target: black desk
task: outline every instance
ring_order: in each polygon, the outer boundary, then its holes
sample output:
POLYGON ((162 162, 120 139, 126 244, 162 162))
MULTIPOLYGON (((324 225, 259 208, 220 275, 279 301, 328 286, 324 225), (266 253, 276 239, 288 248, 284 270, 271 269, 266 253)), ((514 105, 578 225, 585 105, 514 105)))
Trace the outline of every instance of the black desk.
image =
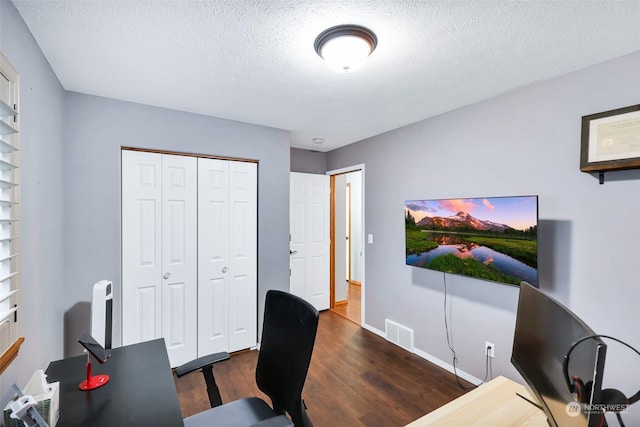
POLYGON ((81 426, 99 427, 104 426, 184 426, 172 373, 163 338, 138 344, 112 349, 112 357, 102 366, 92 359, 93 375, 106 374, 110 376, 109 382, 100 388, 89 391, 80 391, 78 385, 86 376, 86 355, 51 362, 46 371, 49 382, 60 381, 60 417, 56 427, 81 426))

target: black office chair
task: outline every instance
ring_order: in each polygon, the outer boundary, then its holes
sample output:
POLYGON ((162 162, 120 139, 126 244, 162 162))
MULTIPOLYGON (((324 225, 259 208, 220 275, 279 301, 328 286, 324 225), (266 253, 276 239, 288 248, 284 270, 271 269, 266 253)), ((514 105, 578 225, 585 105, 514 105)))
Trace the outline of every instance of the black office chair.
POLYGON ((256 371, 256 381, 260 390, 271 398, 272 407, 258 397, 246 398, 222 405, 213 374, 213 363, 230 358, 226 352, 204 357, 176 368, 177 377, 202 368, 207 384, 209 397, 212 408, 184 419, 185 427, 195 427, 214 426, 218 427, 281 426, 312 427, 301 395, 307 374, 314 345, 319 317, 318 311, 306 301, 292 294, 271 289, 266 295, 263 329, 256 371), (291 417, 291 422, 285 417, 285 413, 291 417))

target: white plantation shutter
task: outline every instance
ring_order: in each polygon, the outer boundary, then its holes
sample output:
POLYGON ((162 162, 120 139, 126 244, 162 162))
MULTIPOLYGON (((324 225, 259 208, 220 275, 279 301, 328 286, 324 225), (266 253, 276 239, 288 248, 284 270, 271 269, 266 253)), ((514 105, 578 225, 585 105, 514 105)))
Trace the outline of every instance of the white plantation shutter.
POLYGON ((19 94, 18 73, 0 52, 0 374, 15 357, 21 343, 19 323, 20 290, 19 257, 20 250, 19 239, 19 222, 20 216, 19 203, 20 199, 19 184, 19 129, 18 100, 19 94))

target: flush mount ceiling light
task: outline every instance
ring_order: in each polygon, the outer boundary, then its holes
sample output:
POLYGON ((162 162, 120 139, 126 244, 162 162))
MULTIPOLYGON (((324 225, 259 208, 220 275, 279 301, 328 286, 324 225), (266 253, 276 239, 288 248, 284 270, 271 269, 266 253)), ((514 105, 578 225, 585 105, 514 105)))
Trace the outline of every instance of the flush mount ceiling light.
POLYGON ((355 70, 361 66, 377 46, 377 37, 372 31, 365 27, 354 25, 340 25, 328 29, 322 32, 315 40, 314 47, 319 56, 323 58, 331 68, 339 72, 350 72, 355 70))

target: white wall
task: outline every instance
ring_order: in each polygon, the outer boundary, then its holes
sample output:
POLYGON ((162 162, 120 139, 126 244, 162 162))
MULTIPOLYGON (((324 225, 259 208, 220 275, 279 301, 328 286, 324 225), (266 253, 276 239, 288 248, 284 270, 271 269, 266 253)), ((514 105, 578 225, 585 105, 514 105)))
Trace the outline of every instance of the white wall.
POLYGON ((362 171, 354 171, 346 174, 347 183, 351 184, 351 196, 350 200, 351 206, 351 235, 350 239, 351 249, 351 280, 362 283, 364 270, 363 253, 363 236, 362 232, 363 228, 362 219, 362 171))
POLYGON ((15 361, 0 377, 0 397, 4 395, 14 382, 23 387, 35 369, 46 368, 49 362, 62 357, 63 330, 62 325, 63 314, 62 307, 67 297, 64 292, 65 274, 63 267, 63 211, 64 195, 63 184, 64 162, 63 135, 64 113, 64 91, 12 3, 6 0, 0 0, 0 50, 20 73, 21 155, 21 217, 20 226, 21 262, 22 268, 21 275, 22 335, 26 338, 15 361))
MULTIPOLYGON (((512 91, 503 95, 327 153, 327 166, 330 170, 361 163, 366 164, 365 233, 374 235, 374 244, 366 246, 366 324, 378 330, 384 330, 384 320, 388 318, 414 329, 416 349, 448 363, 453 361, 445 339, 443 300, 443 273, 405 266, 403 202, 412 199, 539 194, 539 267, 541 288, 569 306, 598 333, 613 335, 639 348, 640 255, 636 247, 640 237, 640 170, 607 173, 605 185, 599 185, 596 178, 579 170, 581 116, 640 103, 640 51, 581 71, 512 91)), ((447 279, 451 309, 450 326, 461 369, 478 378, 484 378, 484 340, 497 344, 493 372, 523 381, 510 363, 518 288, 448 274, 447 279)), ((605 386, 614 386, 630 394, 638 388, 639 362, 619 363, 612 357, 606 368, 605 386)), ((631 407, 629 419, 640 425, 640 407, 631 407)), ((609 348, 611 356, 617 350, 613 343, 609 348)))
POLYGON ((348 297, 347 270, 347 250, 345 240, 347 233, 346 210, 347 210, 346 199, 346 174, 335 175, 334 189, 336 193, 332 196, 334 199, 334 232, 333 241, 335 242, 334 249, 334 280, 335 286, 334 288, 335 302, 347 301, 348 297))

